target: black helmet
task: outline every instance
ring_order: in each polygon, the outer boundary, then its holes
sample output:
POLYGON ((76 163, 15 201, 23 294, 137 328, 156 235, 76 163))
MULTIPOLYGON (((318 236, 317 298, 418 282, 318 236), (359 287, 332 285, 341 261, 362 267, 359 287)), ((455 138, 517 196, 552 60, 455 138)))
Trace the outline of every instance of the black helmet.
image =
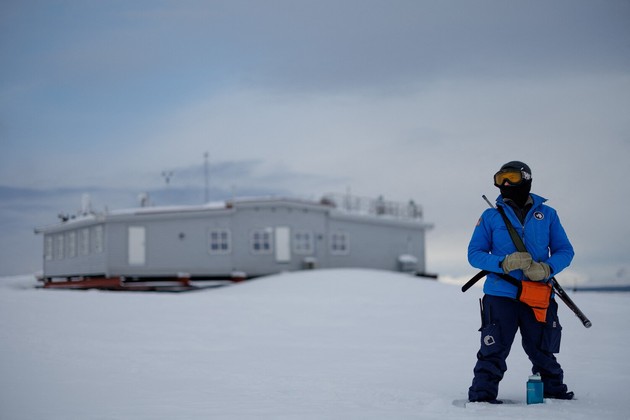
POLYGON ((524 176, 525 179, 531 179, 531 170, 528 165, 523 162, 519 161, 510 161, 502 166, 500 170, 511 169, 516 169, 521 171, 529 175, 530 176, 524 176))

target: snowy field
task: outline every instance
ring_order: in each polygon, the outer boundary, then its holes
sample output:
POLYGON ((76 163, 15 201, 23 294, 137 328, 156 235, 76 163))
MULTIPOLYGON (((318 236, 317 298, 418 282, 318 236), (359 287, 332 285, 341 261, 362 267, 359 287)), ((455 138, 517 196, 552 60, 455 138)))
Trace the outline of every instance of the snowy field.
POLYGON ((463 295, 457 285, 386 272, 363 270, 322 270, 279 275, 224 287, 180 294, 50 290, 36 289, 33 277, 0 278, 0 420, 269 419, 630 419, 630 356, 630 293, 578 293, 571 296, 594 323, 589 330, 560 302, 560 314, 564 336, 559 360, 564 368, 567 383, 578 399, 574 401, 547 400, 545 404, 527 406, 524 401, 530 366, 517 338, 508 361, 508 369, 498 397, 517 400, 521 404, 497 406, 478 404, 463 408, 452 405, 453 400, 466 398, 479 341, 478 286, 463 295))

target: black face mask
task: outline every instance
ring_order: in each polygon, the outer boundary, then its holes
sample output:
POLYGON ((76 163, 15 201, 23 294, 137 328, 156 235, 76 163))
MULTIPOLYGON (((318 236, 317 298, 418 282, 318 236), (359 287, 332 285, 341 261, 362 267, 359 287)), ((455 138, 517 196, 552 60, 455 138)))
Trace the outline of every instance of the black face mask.
POLYGON ((525 181, 518 185, 514 186, 501 186, 500 191, 502 196, 513 201, 521 208, 523 208, 529 196, 531 188, 531 179, 529 182, 525 181))

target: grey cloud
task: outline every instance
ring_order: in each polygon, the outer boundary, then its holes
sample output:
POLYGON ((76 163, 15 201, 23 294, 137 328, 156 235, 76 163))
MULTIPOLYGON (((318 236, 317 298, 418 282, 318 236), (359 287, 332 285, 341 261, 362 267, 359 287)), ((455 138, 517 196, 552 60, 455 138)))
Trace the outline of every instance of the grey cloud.
MULTIPOLYGON (((298 171, 281 164, 270 164, 258 159, 250 159, 241 161, 219 161, 208 164, 208 173, 209 197, 216 199, 226 199, 234 194, 243 195, 293 195, 300 191, 311 191, 315 186, 330 185, 343 185, 345 178, 333 175, 312 174, 298 171)), ((204 164, 173 168, 172 189, 178 191, 170 194, 177 194, 181 202, 187 202, 194 197, 203 196, 203 188, 205 188, 205 171, 204 164)), ((153 189, 152 194, 163 195, 162 190, 153 189)))
POLYGON ((362 86, 377 87, 383 83, 403 84, 420 80, 425 81, 448 76, 491 78, 511 76, 528 77, 556 72, 625 71, 630 59, 617 53, 621 49, 628 49, 624 42, 630 34, 627 23, 630 13, 630 8, 622 3, 554 2, 553 7, 547 2, 538 1, 523 3, 495 1, 405 2, 366 1, 350 2, 325 2, 275 2, 275 7, 253 7, 251 2, 245 2, 246 7, 229 10, 235 22, 243 23, 242 30, 228 41, 243 56, 227 63, 247 66, 233 68, 254 84, 321 89, 335 89, 362 86))
MULTIPOLYGON (((209 89, 217 84, 240 84, 267 88, 332 90, 364 88, 377 89, 384 84, 391 88, 447 77, 493 78, 574 72, 622 72, 628 68, 630 58, 626 41, 630 36, 630 4, 622 1, 548 1, 508 2, 498 0, 466 1, 384 1, 380 0, 318 1, 250 1, 135 3, 123 6, 87 5, 49 11, 55 19, 38 18, 52 36, 45 41, 55 47, 49 58, 58 76, 77 83, 114 82, 124 89, 132 87, 140 94, 151 94, 152 77, 147 78, 147 71, 168 74, 172 81, 163 87, 173 94, 179 89, 190 93, 197 88, 209 89), (79 39, 59 35, 62 24, 86 25, 75 22, 78 16, 97 23, 79 39), (205 86, 197 83, 206 76, 205 86)), ((34 48, 45 34, 24 36, 26 46, 34 48)), ((15 45, 8 41, 0 51, 9 54, 15 45)))

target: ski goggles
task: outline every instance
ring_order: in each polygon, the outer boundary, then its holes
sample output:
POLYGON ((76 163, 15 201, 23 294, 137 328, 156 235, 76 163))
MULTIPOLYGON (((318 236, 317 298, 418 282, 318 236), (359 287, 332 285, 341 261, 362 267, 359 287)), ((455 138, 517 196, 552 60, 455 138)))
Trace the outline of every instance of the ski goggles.
POLYGON ((494 184, 498 187, 503 186, 506 182, 510 185, 518 185, 525 181, 531 180, 531 175, 527 172, 521 170, 511 169, 505 169, 497 172, 494 176, 494 184))

